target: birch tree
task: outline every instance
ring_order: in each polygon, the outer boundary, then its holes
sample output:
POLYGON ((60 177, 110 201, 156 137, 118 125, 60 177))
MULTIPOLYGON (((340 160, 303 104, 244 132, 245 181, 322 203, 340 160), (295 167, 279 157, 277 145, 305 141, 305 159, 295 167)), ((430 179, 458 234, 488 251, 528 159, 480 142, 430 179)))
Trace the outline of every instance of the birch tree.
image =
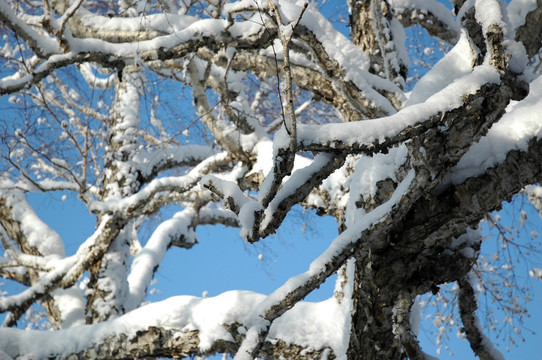
MULTIPOLYGON (((541 211, 542 190, 536 185, 542 177, 542 79, 541 75, 542 7, 541 0, 513 0, 508 6, 497 0, 452 0, 448 7, 434 0, 348 0, 350 35, 341 34, 313 2, 277 0, 203 1, 171 0, 0 0, 2 32, 0 92, 4 106, 1 129, 0 222, 0 276, 21 284, 24 291, 0 297, 0 311, 5 314, 0 334, 0 358, 114 359, 203 357, 222 352, 238 359, 430 359, 419 344, 412 314, 416 296, 438 292, 441 285, 455 282, 461 325, 474 353, 482 359, 503 358, 484 333, 476 311, 481 237, 478 224, 516 194, 523 194, 541 211), (180 295, 158 303, 147 303, 148 288, 168 249, 197 247, 196 227, 220 224, 237 228, 249 247, 276 232, 295 204, 335 218, 340 233, 303 273, 294 275, 269 295, 239 289, 208 298, 180 295), (26 195, 35 192, 73 193, 95 218, 94 233, 86 239, 64 239, 37 216, 26 195), (405 46, 409 27, 420 27, 450 51, 413 85, 407 74, 413 54, 405 46), (20 329, 21 317, 36 304, 42 307, 52 331, 20 329), (339 274, 333 297, 313 304, 302 300, 333 274, 339 274), (145 237, 140 225, 167 207, 176 209, 174 215, 155 224, 145 237), (73 255, 66 255, 65 245, 68 240, 79 246, 73 255)), ((534 268, 531 275, 541 277, 542 270, 534 268)))

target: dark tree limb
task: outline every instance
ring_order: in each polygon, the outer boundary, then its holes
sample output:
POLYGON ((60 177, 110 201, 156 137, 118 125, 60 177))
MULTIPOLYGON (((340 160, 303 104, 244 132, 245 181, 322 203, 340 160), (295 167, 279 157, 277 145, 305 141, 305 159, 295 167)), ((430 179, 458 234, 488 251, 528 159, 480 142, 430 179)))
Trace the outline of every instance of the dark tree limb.
POLYGON ((521 41, 525 47, 528 56, 531 57, 535 56, 540 50, 542 46, 542 0, 537 0, 537 7, 526 15, 524 24, 517 29, 515 39, 517 41, 521 41))
POLYGON ((490 340, 483 334, 479 320, 476 314, 478 306, 472 283, 473 279, 468 275, 458 280, 459 290, 458 302, 459 306, 460 316, 464 326, 464 331, 472 349, 477 356, 482 360, 504 360, 504 356, 497 350, 494 347, 490 340))
POLYGON ((436 358, 425 353, 422 349, 416 336, 413 332, 410 324, 412 304, 414 300, 411 294, 401 292, 398 296, 393 309, 393 331, 395 335, 401 342, 409 359, 414 360, 437 360, 436 358))
POLYGON ((436 14, 434 10, 441 10, 438 15, 443 14, 449 15, 449 13, 443 4, 432 0, 426 0, 423 7, 418 8, 416 2, 406 4, 414 6, 411 8, 407 7, 403 7, 403 3, 397 4, 392 0, 390 4, 394 15, 406 29, 414 25, 419 25, 425 29, 430 35, 439 39, 451 45, 455 44, 459 38, 459 29, 455 23, 455 19, 450 14, 448 19, 442 19, 436 14), (427 6, 428 3, 432 6, 427 6))

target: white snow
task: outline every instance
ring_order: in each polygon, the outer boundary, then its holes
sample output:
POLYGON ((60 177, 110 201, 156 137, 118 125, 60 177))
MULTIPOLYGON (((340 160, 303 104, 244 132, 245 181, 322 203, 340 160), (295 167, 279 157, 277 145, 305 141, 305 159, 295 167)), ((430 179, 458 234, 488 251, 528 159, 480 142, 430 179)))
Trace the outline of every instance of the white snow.
POLYGON ((327 347, 331 347, 337 355, 345 354, 348 343, 345 344, 344 334, 350 320, 350 308, 346 309, 333 297, 329 299, 318 303, 299 302, 290 310, 281 317, 274 321, 267 338, 276 339, 280 339, 284 341, 289 345, 294 344, 310 348, 317 349, 327 347))
POLYGON ((377 182, 388 178, 397 181, 395 173, 399 167, 403 165, 407 158, 408 151, 406 145, 402 144, 400 146, 390 149, 388 154, 376 154, 372 156, 362 156, 355 165, 355 169, 352 177, 345 214, 345 223, 348 227, 353 225, 357 220, 362 219, 365 214, 365 209, 357 207, 356 202, 362 199, 366 201, 370 198, 375 196, 377 189, 377 182))
POLYGON ((147 289, 152 279, 156 267, 160 264, 164 257, 167 249, 170 246, 172 239, 177 239, 183 236, 186 243, 193 243, 197 242, 197 238, 194 229, 190 227, 195 212, 192 208, 188 208, 178 212, 170 219, 163 222, 155 229, 147 243, 138 253, 133 260, 128 277, 129 292, 130 292, 129 298, 125 306, 127 310, 132 310, 139 306, 145 299, 147 289))
POLYGON ((45 292, 48 286, 64 274, 66 274, 73 266, 76 262, 76 257, 71 257, 69 258, 55 261, 55 269, 49 272, 40 279, 37 283, 20 293, 7 297, 0 297, 0 312, 4 312, 9 308, 25 302, 33 298, 34 294, 45 292))
POLYGON ((59 235, 42 221, 36 214, 24 196, 24 193, 20 190, 13 189, 7 190, 10 188, 14 188, 14 184, 8 180, 0 180, 0 197, 6 201, 6 205, 11 209, 11 215, 14 220, 20 223, 20 229, 22 233, 26 238, 28 245, 36 249, 42 256, 55 255, 62 258, 65 255, 63 242, 59 235))
POLYGON ((7 2, 3 1, 0 4, 0 11, 4 17, 8 19, 8 21, 14 24, 21 31, 27 36, 34 41, 36 45, 45 55, 49 55, 61 52, 58 43, 52 39, 41 35, 33 28, 17 17, 17 16, 7 2))
POLYGON ((62 328, 68 328, 85 324, 85 308, 86 304, 83 298, 82 291, 76 286, 66 289, 57 289, 51 293, 56 305, 62 315, 62 328))
POLYGON ((381 220, 402 197, 409 187, 415 176, 414 170, 410 170, 403 181, 399 184, 396 190, 388 201, 379 206, 358 221, 355 225, 348 228, 332 241, 329 247, 311 263, 307 271, 291 278, 285 283, 262 301, 256 308, 252 308, 252 319, 259 319, 254 325, 250 327, 252 337, 247 336, 247 340, 243 342, 241 348, 244 352, 238 352, 236 358, 241 360, 248 359, 247 355, 244 350, 251 350, 250 344, 255 341, 256 336, 262 328, 266 326, 263 320, 267 311, 280 302, 288 295, 308 282, 312 277, 325 271, 328 263, 352 242, 360 241, 359 236, 363 231, 381 220))
POLYGON ((272 169, 273 163, 273 142, 268 139, 263 139, 254 146, 253 151, 257 154, 256 161, 253 166, 251 170, 247 174, 247 176, 260 173, 264 176, 272 169))
POLYGON ((537 0, 512 0, 507 7, 508 15, 511 23, 514 29, 516 29, 521 26, 525 24, 525 16, 532 11, 537 8, 537 0))
POLYGON ((109 199, 103 202, 95 201, 89 206, 90 211, 96 212, 101 211, 105 212, 110 211, 128 211, 140 204, 159 192, 172 190, 183 191, 196 185, 198 181, 202 176, 202 171, 209 163, 226 158, 228 153, 222 152, 211 156, 205 160, 200 161, 200 163, 184 176, 173 176, 156 178, 138 192, 130 196, 119 199, 109 199))
MULTIPOLYGON (((345 79, 352 81, 371 102, 389 114, 396 113, 395 109, 387 99, 374 89, 381 89, 395 94, 400 101, 406 100, 401 90, 391 82, 369 72, 370 62, 368 56, 341 33, 335 29, 331 23, 319 12, 315 4, 310 3, 299 24, 307 27, 318 39, 323 46, 330 58, 334 60, 345 72, 345 79)), ((291 22, 296 20, 300 14, 304 1, 282 1, 279 6, 285 22, 291 22)), ((290 61, 305 66, 311 63, 304 57, 295 58, 296 53, 292 53, 290 61)), ((280 55, 282 48, 280 42, 274 44, 276 54, 280 55)), ((261 52, 270 56, 275 56, 271 50, 261 52)))
POLYGON ((459 40, 449 53, 434 66, 417 82, 404 106, 421 103, 453 82, 457 77, 464 76, 471 72, 475 57, 469 43, 466 33, 461 29, 459 40))
MULTIPOLYGON (((502 30, 504 37, 503 43, 505 50, 511 57, 509 60, 509 69, 517 74, 524 73, 527 62, 527 58, 524 47, 518 44, 513 38, 514 34, 511 30, 513 27, 508 16, 506 9, 502 1, 488 0, 475 0, 475 6, 477 10, 475 14, 477 20, 482 26, 485 32, 489 30, 490 26, 496 25, 502 30)), ((491 46, 488 50, 492 51, 491 46)), ((486 55, 486 60, 489 59, 486 55)))
POLYGON ((542 268, 532 268, 529 272, 529 274, 530 276, 535 278, 539 280, 542 280, 542 268))
MULTIPOLYGON (((163 301, 146 305, 108 322, 91 325, 76 326, 66 330, 50 331, 26 331, 9 328, 0 328, 0 347, 7 355, 14 356, 22 353, 39 358, 46 358, 52 356, 60 356, 81 351, 97 343, 101 343, 108 337, 125 334, 129 337, 151 326, 161 327, 182 333, 191 330, 199 330, 200 349, 207 350, 218 339, 229 341, 234 340, 222 324, 251 324, 255 319, 250 319, 251 313, 246 309, 253 309, 264 299, 265 295, 247 291, 229 291, 215 297, 202 298, 190 296, 173 297, 163 301)), ((346 322, 350 317, 350 305, 347 301, 339 305, 334 297, 325 301, 314 303, 300 303, 280 318, 272 325, 268 337, 270 341, 278 337, 290 344, 306 345, 310 344, 315 348, 330 346, 339 354, 346 348, 342 333, 346 322)), ((349 297, 351 290, 347 285, 345 289, 345 298, 349 297)))
POLYGON ((84 63, 79 66, 80 72, 85 78, 89 85, 96 88, 105 89, 112 87, 117 76, 114 72, 110 74, 106 77, 101 77, 97 76, 98 72, 90 63, 84 63))
POLYGON ((389 0, 391 7, 400 11, 403 11, 407 9, 413 9, 422 14, 430 13, 433 15, 449 29, 459 33, 460 29, 458 24, 452 13, 443 3, 432 0, 389 0))
POLYGON ((530 83, 530 93, 526 98, 519 102, 513 102, 508 106, 506 114, 496 123, 489 129, 488 133, 477 142, 473 144, 469 150, 455 167, 447 180, 457 185, 462 182, 467 178, 481 174, 487 169, 496 165, 505 160, 507 154, 512 150, 517 150, 526 151, 528 148, 528 143, 532 138, 539 139, 542 135, 542 113, 540 110, 540 104, 542 100, 542 76, 530 83))
POLYGON ((243 239, 248 239, 252 238, 252 233, 255 226, 255 219, 256 221, 255 214, 258 212, 262 211, 262 207, 259 202, 254 200, 252 201, 248 201, 243 204, 239 212, 239 219, 241 226, 241 230, 240 234, 243 239))
MULTIPOLYGON (((393 34, 393 43, 397 51, 396 55, 400 58, 402 63, 408 68, 410 65, 410 58, 407 50, 405 46, 406 40, 406 36, 404 28, 400 22, 394 17, 390 23, 390 27, 393 34)), ((388 60, 396 63, 398 60, 393 58, 388 60)))
POLYGON ((166 163, 170 166, 174 163, 178 164, 199 162, 214 154, 216 151, 209 146, 189 144, 180 146, 172 145, 150 151, 138 151, 131 159, 132 165, 138 168, 142 173, 142 175, 147 176, 157 169, 162 168, 166 163))
MULTIPOLYGON (((131 312, 102 324, 83 325, 85 302, 77 286, 51 292, 63 317, 63 330, 46 332, 0 329, 0 358, 18 355, 23 349, 26 355, 44 358, 80 351, 111 336, 131 335, 150 326, 159 326, 179 332, 198 330, 201 350, 209 349, 216 340, 233 341, 223 324, 243 323, 238 331, 247 335, 237 359, 247 358, 245 351, 255 347, 260 331, 270 325, 263 318, 266 312, 327 267, 331 260, 359 238, 361 233, 383 219, 407 191, 416 175, 411 169, 400 183, 394 174, 407 158, 407 146, 399 144, 386 154, 374 154, 350 157, 347 164, 355 169, 351 175, 342 167, 323 184, 336 202, 346 206, 345 216, 347 227, 311 265, 307 271, 291 278, 269 296, 246 291, 230 291, 214 297, 181 296, 141 307, 156 267, 160 264, 172 239, 183 237, 188 243, 197 241, 191 224, 196 210, 186 208, 158 226, 144 247, 138 248, 126 281, 129 292, 126 307, 131 312), (389 178, 399 183, 388 201, 368 213, 354 205, 358 199, 376 196, 376 182, 389 178), (341 197, 342 186, 350 188, 349 194, 341 197)), ((370 101, 392 116, 352 123, 317 125, 298 125, 298 143, 361 145, 370 153, 376 141, 383 142, 396 136, 408 126, 417 125, 436 115, 463 105, 464 95, 473 94, 486 83, 500 83, 500 74, 487 64, 473 68, 474 56, 465 34, 461 33, 458 43, 414 88, 404 108, 398 112, 376 89, 382 89, 396 94, 401 102, 406 99, 398 87, 368 72, 370 64, 368 56, 333 27, 312 2, 299 23, 314 33, 329 56, 370 101)), ((279 204, 292 195, 331 159, 332 154, 318 153, 313 160, 296 155, 293 174, 284 178, 277 194, 265 210, 249 191, 243 192, 235 181, 248 170, 242 165, 235 166, 231 172, 204 176, 212 163, 228 160, 226 152, 217 154, 211 146, 169 146, 154 150, 144 149, 138 145, 139 100, 145 79, 126 74, 131 80, 115 107, 123 120, 116 124, 115 140, 124 145, 121 149, 134 155, 119 167, 119 178, 131 178, 136 168, 144 176, 173 164, 200 163, 185 175, 157 177, 136 193, 126 197, 113 187, 108 200, 91 202, 90 209, 96 212, 128 211, 165 191, 182 191, 212 182, 237 208, 238 214, 222 209, 201 208, 200 217, 223 217, 240 223, 242 236, 248 238, 255 227, 264 228, 272 221, 279 204), (255 223, 258 211, 265 215, 259 225, 255 223)), ((226 35, 244 40, 258 36, 263 30, 260 13, 231 24, 225 19, 201 19, 187 15, 157 14, 128 18, 95 16, 80 8, 81 23, 99 31, 124 33, 151 30, 164 35, 151 40, 116 44, 100 40, 66 37, 69 51, 62 53, 56 41, 37 32, 15 14, 6 2, 0 0, 0 12, 35 42, 37 48, 51 56, 33 70, 37 75, 65 61, 72 62, 79 52, 93 52, 141 61, 135 54, 171 48, 212 36, 219 42, 226 35)), ((43 259, 5 249, 1 264, 10 264, 13 259, 53 269, 33 287, 13 296, 0 298, 0 310, 25 301, 60 278, 76 274, 109 219, 105 214, 95 233, 81 245, 74 256, 66 258, 61 238, 39 219, 25 199, 23 191, 32 187, 23 183, 20 190, 4 190, 16 186, 1 182, 0 193, 30 245, 44 255, 43 259)), ((352 305, 353 260, 348 260, 343 302, 334 297, 318 303, 300 302, 271 324, 267 338, 316 349, 331 347, 339 359, 345 359, 348 345, 352 305)), ((505 115, 461 160, 446 181, 457 184, 503 161, 511 150, 527 150, 529 140, 542 137, 542 76, 532 82, 530 95, 524 101, 511 103, 505 115)), ((224 130, 240 142, 244 150, 256 155, 256 162, 248 174, 267 174, 268 179, 260 188, 259 201, 268 194, 273 175, 273 162, 278 149, 288 148, 290 138, 285 129, 277 132, 272 143, 254 119, 255 135, 236 136, 237 129, 232 125, 224 130)), ((507 18, 498 2, 491 0, 472 0, 478 20, 484 29, 496 24, 503 28, 513 71, 523 72, 525 55, 521 47, 512 40, 507 18)), ((460 33, 456 20, 441 3, 424 0, 389 0, 393 8, 412 8, 431 13, 448 26, 460 33)), ((536 6, 536 0, 513 0, 508 8, 513 29, 523 24, 525 15, 536 6)), ((113 85, 116 75, 96 76, 98 70, 85 63, 80 66, 81 73, 94 87, 107 88, 113 85)), ((304 1, 281 1, 279 6, 286 25, 296 21, 304 1)), ((215 66, 210 70, 216 78, 228 78, 228 87, 241 93, 245 74, 221 71, 215 66)), ((408 61, 402 39, 402 26, 395 20, 391 23, 395 45, 404 63, 408 61)), ((243 0, 223 7, 223 15, 246 7, 267 7, 265 1, 243 0)), ((29 83, 33 76, 18 73, 0 79, 0 87, 29 83)), ((44 188, 78 190, 77 184, 46 178, 38 184, 44 188)), ((292 54, 292 62, 319 70, 317 63, 303 54, 292 54)), ((122 292, 121 276, 103 282, 101 289, 122 292)), ((240 113, 251 107, 241 95, 229 105, 240 113)), ((420 321, 414 306, 411 324, 416 333, 420 321)), ((497 358, 503 358, 484 337, 484 343, 497 358)), ((219 54, 231 60, 235 51, 230 48, 219 54)), ((124 252, 109 254, 122 265, 124 252)), ((529 274, 542 279, 542 269, 534 268, 529 274)), ((475 255, 472 246, 461 250, 465 256, 475 255)), ((453 240, 452 247, 462 245, 466 238, 453 240)), ((62 167, 69 166, 61 158, 52 163, 62 167)), ((125 267, 119 265, 112 270, 120 275, 125 267)), ((272 55, 269 48, 260 51, 258 55, 272 55)), ((140 1, 136 7, 142 12, 146 2, 140 1)), ((277 43, 275 49, 280 56, 281 45, 277 43)), ((20 141, 24 141, 23 131, 19 129, 20 141)), ((291 32, 289 25, 282 30, 291 32)), ((122 234, 129 239, 133 234, 122 234)))
POLYGON ((146 14, 145 16, 131 17, 114 17, 110 18, 105 16, 100 16, 81 9, 79 16, 81 23, 85 26, 103 31, 118 32, 118 33, 127 32, 133 32, 149 30, 153 30, 162 33, 168 33, 177 32, 189 26, 198 20, 197 18, 192 16, 167 13, 153 14, 146 14))
POLYGON ((320 153, 315 158, 313 162, 306 166, 293 172, 293 173, 288 179, 284 181, 282 187, 274 197, 267 207, 264 212, 264 216, 259 228, 264 229, 272 221, 279 205, 286 199, 292 196, 308 181, 327 164, 332 160, 333 154, 325 153, 320 153))
POLYGON ((256 200, 249 197, 243 193, 235 182, 219 178, 212 175, 207 175, 202 178, 201 182, 202 186, 206 186, 211 185, 217 188, 223 195, 224 199, 232 203, 236 207, 238 207, 238 218, 241 225, 241 236, 245 239, 250 239, 255 225, 255 214, 263 210, 261 204, 256 200))
POLYGON ((338 143, 347 145, 358 144, 371 149, 376 141, 382 143, 388 138, 393 138, 408 126, 412 126, 425 121, 431 117, 440 113, 454 109, 463 105, 463 96, 476 93, 482 85, 490 83, 500 83, 500 77, 495 68, 487 65, 476 66, 470 73, 456 79, 441 90, 428 98, 424 103, 411 105, 393 115, 377 119, 366 120, 358 122, 317 125, 298 125, 298 143, 305 145, 312 143, 332 145, 338 143))
POLYGON ((502 17, 501 6, 499 5, 500 1, 492 0, 475 0, 475 6, 477 10, 475 13, 476 19, 482 26, 485 32, 492 25, 496 25, 504 29, 506 26, 502 17))
POLYGON ((0 348, 0 360, 13 360, 13 358, 11 357, 3 351, 0 348))

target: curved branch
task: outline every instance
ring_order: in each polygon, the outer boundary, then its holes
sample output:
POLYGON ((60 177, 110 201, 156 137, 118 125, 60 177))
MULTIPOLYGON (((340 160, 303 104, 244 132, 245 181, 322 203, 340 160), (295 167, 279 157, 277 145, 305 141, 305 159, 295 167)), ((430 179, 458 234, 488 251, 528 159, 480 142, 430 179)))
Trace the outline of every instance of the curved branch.
POLYGON ((153 277, 164 257, 167 249, 175 242, 180 246, 187 248, 191 248, 197 241, 194 222, 197 213, 191 208, 185 208, 184 210, 177 213, 171 218, 161 223, 152 234, 145 245, 137 254, 134 258, 131 266, 127 280, 130 293, 125 305, 125 309, 129 311, 134 309, 141 305, 147 294, 147 289, 153 277))
POLYGON ((204 84, 206 75, 205 74, 201 74, 196 63, 197 59, 192 59, 188 65, 188 72, 193 90, 193 96, 196 110, 202 121, 211 132, 216 142, 225 150, 232 154, 243 154, 243 150, 240 143, 234 137, 230 136, 231 132, 227 132, 214 113, 214 108, 209 103, 204 84))
POLYGON ((206 159, 215 152, 212 147, 204 145, 178 145, 174 146, 168 145, 152 151, 137 154, 133 160, 134 164, 138 170, 138 181, 142 184, 146 184, 156 178, 159 173, 174 168, 180 168, 186 166, 195 166, 206 159))
POLYGON ((204 47, 216 52, 226 44, 235 43, 238 49, 250 49, 265 48, 269 44, 271 33, 265 32, 254 34, 250 33, 242 38, 231 37, 231 33, 223 29, 228 25, 224 20, 201 20, 219 29, 215 33, 205 37, 199 37, 199 26, 189 27, 182 32, 182 36, 176 33, 137 43, 124 42, 116 44, 96 39, 84 39, 72 38, 67 40, 70 49, 77 49, 65 54, 51 56, 37 67, 32 73, 16 79, 8 77, 0 80, 0 95, 12 93, 39 82, 54 70, 76 63, 95 62, 110 68, 122 68, 127 64, 133 64, 136 58, 145 61, 164 61, 176 58, 182 58, 204 47))
POLYGON ((517 29, 516 30, 515 41, 521 41, 525 47, 528 56, 531 57, 535 56, 540 50, 542 46, 542 0, 537 0, 537 5, 535 9, 531 11, 526 15, 524 24, 517 29))
POLYGON ((291 278, 283 285, 266 298, 253 312, 254 318, 259 320, 247 331, 247 337, 243 342, 236 356, 238 360, 252 359, 258 352, 262 345, 261 340, 266 337, 272 323, 313 290, 318 287, 331 275, 337 272, 340 267, 357 251, 363 252, 365 257, 370 256, 370 247, 380 238, 384 237, 390 227, 401 220, 410 207, 421 194, 417 189, 427 185, 427 173, 421 170, 417 175, 412 169, 388 201, 365 216, 363 220, 347 229, 334 239, 329 248, 313 261, 306 272, 291 278))
POLYGON ((0 299, 0 313, 10 311, 21 315, 35 302, 51 294, 52 291, 58 288, 67 288, 73 286, 79 279, 83 273, 102 258, 111 243, 117 236, 122 228, 128 221, 122 217, 118 216, 104 216, 100 224, 93 235, 89 238, 81 245, 76 254, 59 262, 54 270, 40 277, 38 281, 20 294, 5 298, 0 299))
POLYGON ((477 356, 482 360, 505 360, 504 356, 496 349, 488 338, 484 335, 478 318, 476 314, 476 310, 478 307, 474 290, 471 282, 473 281, 471 272, 464 278, 458 280, 459 290, 458 302, 460 314, 464 327, 464 331, 472 349, 477 356))
POLYGON ((58 43, 46 36, 40 34, 26 23, 17 17, 12 8, 7 4, 5 0, 0 0, 0 22, 7 25, 14 33, 23 38, 28 45, 39 57, 44 58, 48 57, 52 55, 61 53, 60 48, 58 43))
POLYGON ((255 241, 261 237, 262 238, 274 233, 276 229, 280 226, 286 215, 293 206, 306 198, 313 189, 318 186, 333 172, 344 164, 345 156, 341 154, 337 154, 321 153, 316 156, 312 164, 305 168, 295 171, 290 178, 283 183, 281 189, 276 193, 268 204, 264 211, 259 228, 258 234, 253 234, 251 242, 255 241))
POLYGON ((436 37, 451 45, 455 45, 459 37, 460 29, 450 11, 441 3, 433 0, 413 1, 408 2, 395 0, 388 0, 392 8, 393 14, 402 24, 406 28, 415 25, 420 25, 432 36, 436 37))
POLYGON ((152 203, 156 200, 160 206, 164 205, 163 198, 159 194, 167 191, 170 201, 174 201, 175 195, 184 193, 196 186, 202 176, 211 171, 214 167, 230 163, 231 159, 230 154, 223 152, 209 157, 201 162, 184 176, 176 176, 156 178, 150 182, 143 188, 136 193, 118 200, 115 199, 103 202, 96 201, 90 204, 89 210, 96 213, 101 212, 112 213, 121 212, 131 218, 143 213, 149 213, 149 209, 157 207, 152 203))
MULTIPOLYGON (((354 123, 329 124, 318 126, 300 125, 298 138, 300 149, 307 151, 319 151, 361 153, 369 155, 380 152, 384 152, 388 148, 418 136, 430 137, 441 131, 447 132, 451 129, 447 127, 439 127, 439 124, 449 124, 456 121, 458 127, 463 127, 459 123, 468 124, 458 119, 460 113, 467 113, 474 119, 479 119, 478 111, 488 111, 484 103, 489 94, 502 93, 502 96, 512 96, 512 91, 506 87, 499 86, 499 76, 495 69, 484 67, 478 67, 470 74, 454 82, 454 94, 446 88, 441 91, 449 100, 446 106, 428 101, 422 104, 413 105, 402 110, 398 113, 387 117, 354 123), (421 135, 432 129, 431 134, 421 135), (477 88, 472 88, 475 83, 477 88), (475 106, 476 110, 472 111, 475 106)), ((503 109, 502 105, 499 111, 489 111, 493 114, 485 120, 495 121, 503 109)), ((477 126, 488 126, 492 123, 484 125, 478 122, 477 126)))
POLYGON ((411 310, 413 302, 413 296, 402 291, 399 295, 393 308, 393 316, 394 326, 393 330, 394 334, 401 342, 409 359, 414 360, 438 360, 438 359, 425 353, 422 349, 416 336, 412 331, 410 323, 411 310))

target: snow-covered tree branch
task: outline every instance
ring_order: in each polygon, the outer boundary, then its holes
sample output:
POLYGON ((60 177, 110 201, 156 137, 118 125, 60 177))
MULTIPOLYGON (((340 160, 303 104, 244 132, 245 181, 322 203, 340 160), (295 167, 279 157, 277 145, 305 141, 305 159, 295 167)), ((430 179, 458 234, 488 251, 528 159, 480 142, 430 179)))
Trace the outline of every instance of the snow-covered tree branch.
POLYGON ((0 277, 20 285, 21 292, 0 295, 0 313, 5 313, 0 334, 0 358, 173 358, 227 354, 237 359, 430 359, 418 341, 412 310, 417 296, 439 293, 442 284, 458 283, 458 310, 471 348, 479 358, 502 358, 480 326, 474 272, 480 269, 480 251, 483 241, 478 224, 517 194, 524 194, 541 213, 542 145, 542 0, 479 0, 442 2, 414 0, 344 0, 350 12, 348 35, 343 34, 327 19, 318 2, 280 0, 200 1, 170 0, 0 0, 0 18, 3 40, 0 50, 0 95, 8 115, 0 123, 0 277), (158 303, 148 303, 149 288, 166 254, 174 246, 189 252, 198 245, 197 227, 221 225, 237 228, 249 247, 278 231, 293 208, 299 205, 336 220, 339 233, 303 273, 296 274, 269 295, 236 289, 211 297, 176 296, 158 303), (94 220, 92 236, 80 239, 64 239, 38 216, 29 197, 32 193, 62 192, 78 199, 94 220), (420 80, 409 79, 409 70, 420 61, 406 46, 410 27, 418 27, 448 49, 420 80), (334 295, 321 303, 302 300, 333 274, 339 274, 334 295), (42 306, 45 324, 54 330, 22 329, 22 317, 36 305, 42 306), (77 249, 71 253, 64 249, 75 242, 77 249))

